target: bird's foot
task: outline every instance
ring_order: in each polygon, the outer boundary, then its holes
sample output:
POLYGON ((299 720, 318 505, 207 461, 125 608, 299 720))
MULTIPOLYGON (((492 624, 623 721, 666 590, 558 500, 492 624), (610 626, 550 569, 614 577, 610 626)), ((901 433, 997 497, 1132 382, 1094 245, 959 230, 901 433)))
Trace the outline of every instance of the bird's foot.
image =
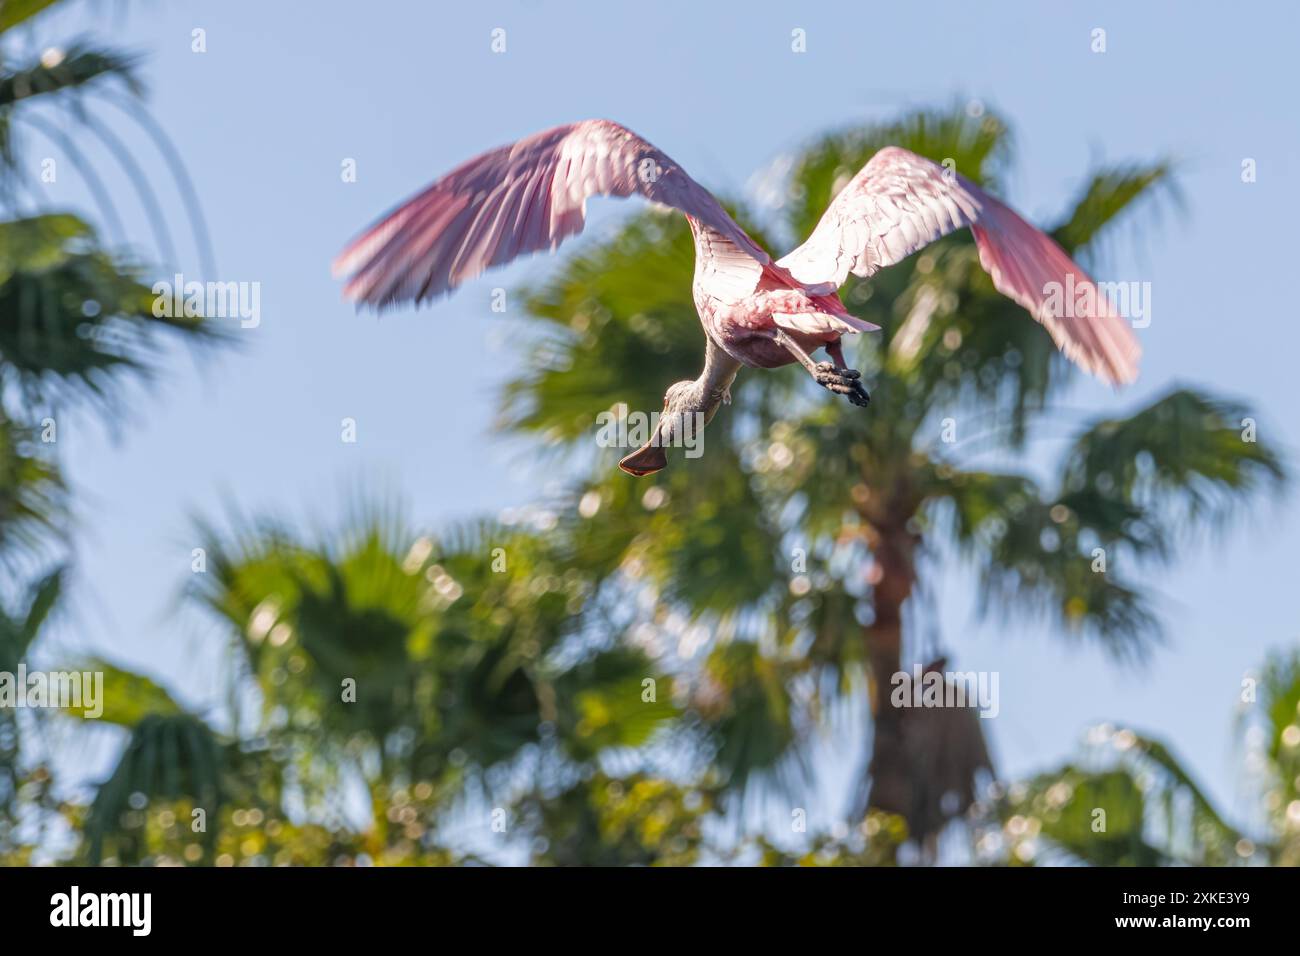
POLYGON ((854 404, 864 408, 869 404, 870 398, 860 380, 860 373, 854 369, 838 367, 829 362, 820 362, 814 367, 813 376, 817 383, 837 394, 843 394, 854 404))

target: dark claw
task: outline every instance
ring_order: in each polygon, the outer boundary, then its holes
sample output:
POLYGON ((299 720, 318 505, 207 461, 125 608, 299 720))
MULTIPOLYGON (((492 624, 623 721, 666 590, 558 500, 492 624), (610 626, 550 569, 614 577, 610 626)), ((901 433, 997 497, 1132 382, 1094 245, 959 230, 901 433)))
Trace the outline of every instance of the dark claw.
POLYGON ((821 362, 816 365, 813 378, 822 386, 835 393, 847 396, 852 403, 864 408, 869 404, 870 398, 860 381, 860 372, 847 368, 839 368, 828 362, 821 362))

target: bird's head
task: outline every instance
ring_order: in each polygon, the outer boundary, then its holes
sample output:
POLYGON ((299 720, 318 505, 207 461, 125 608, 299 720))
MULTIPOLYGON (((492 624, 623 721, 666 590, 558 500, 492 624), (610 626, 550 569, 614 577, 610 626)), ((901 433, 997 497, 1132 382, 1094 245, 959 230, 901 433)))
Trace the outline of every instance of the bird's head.
POLYGON ((649 440, 638 449, 620 460, 619 466, 624 472, 639 477, 650 475, 664 468, 667 463, 666 447, 678 445, 687 448, 688 457, 694 457, 690 452, 698 448, 702 438, 702 426, 712 418, 722 401, 721 394, 715 397, 705 394, 698 381, 686 380, 673 383, 665 393, 663 410, 649 440))

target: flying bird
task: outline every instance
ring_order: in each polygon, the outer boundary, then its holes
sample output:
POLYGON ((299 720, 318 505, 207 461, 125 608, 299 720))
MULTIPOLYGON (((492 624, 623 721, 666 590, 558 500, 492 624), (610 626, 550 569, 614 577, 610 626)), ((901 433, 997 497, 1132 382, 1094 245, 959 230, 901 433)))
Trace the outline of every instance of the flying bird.
POLYGON ((583 229, 588 197, 640 195, 685 213, 696 249, 693 297, 706 336, 704 369, 698 378, 674 383, 666 391, 663 411, 650 441, 618 463, 625 472, 642 477, 666 467, 666 451, 694 421, 709 421, 725 401, 740 367, 773 368, 799 362, 818 384, 862 407, 870 402, 859 372, 846 366, 840 337, 880 328, 849 313, 836 292, 850 272, 865 279, 961 227, 972 229, 981 263, 998 290, 1032 313, 1070 360, 1109 383, 1122 384, 1135 379, 1140 349, 1132 332, 1080 267, 1048 236, 961 175, 900 147, 881 148, 836 196, 805 243, 775 262, 680 165, 640 136, 609 120, 591 120, 555 127, 471 159, 397 207, 350 243, 334 262, 334 274, 347 277, 344 298, 377 308, 436 299, 490 268, 560 243, 583 229), (1092 315, 1063 317, 1051 303, 1051 289, 1092 292, 1092 315), (832 361, 817 361, 811 353, 822 347, 832 361))

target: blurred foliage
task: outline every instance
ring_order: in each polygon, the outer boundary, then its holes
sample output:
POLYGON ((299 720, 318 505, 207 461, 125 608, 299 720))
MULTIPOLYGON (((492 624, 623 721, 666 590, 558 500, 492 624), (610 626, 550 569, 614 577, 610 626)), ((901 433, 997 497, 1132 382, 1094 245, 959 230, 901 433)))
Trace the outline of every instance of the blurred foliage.
POLYGON ((1262 674, 1245 682, 1242 705, 1242 726, 1248 751, 1247 764, 1262 798, 1265 831, 1269 834, 1268 847, 1272 860, 1279 865, 1300 866, 1300 649, 1276 653, 1265 663, 1262 674))
POLYGON ((51 6, 58 0, 3 0, 0 4, 0 32, 7 30, 29 19, 46 8, 51 6))
POLYGON ((154 316, 154 292, 138 280, 133 267, 99 248, 90 226, 70 215, 60 214, 0 223, 0 383, 35 408, 83 396, 109 408, 126 373, 147 374, 160 346, 159 335, 162 330, 206 338, 214 335, 201 319, 154 316))
POLYGON ((220 748, 211 730, 199 719, 187 714, 148 714, 132 727, 130 738, 112 775, 97 790, 84 830, 89 862, 98 863, 103 859, 106 840, 115 848, 112 855, 127 862, 138 862, 144 857, 145 813, 150 798, 172 800, 190 794, 205 812, 219 813, 222 804, 220 748))
MULTIPOLYGON (((0 212, 0 568, 25 575, 45 573, 52 558, 49 550, 67 537, 69 512, 65 483, 55 454, 60 416, 76 403, 89 403, 111 423, 120 409, 128 383, 148 378, 173 340, 208 342, 220 338, 208 323, 198 319, 155 316, 153 290, 142 282, 142 265, 105 245, 91 225, 70 211, 44 209, 35 214, 20 213, 16 193, 25 173, 15 158, 13 134, 25 122, 36 122, 32 109, 47 102, 74 118, 88 115, 83 95, 115 82, 138 94, 130 56, 80 43, 63 51, 53 48, 27 63, 7 54, 0 61, 0 202, 7 212, 0 212)), ((11 0, 0 5, 0 35, 50 6, 47 2, 11 0)))
POLYGON ((98 702, 101 706, 96 716, 87 716, 85 706, 64 707, 64 713, 133 729, 149 716, 174 717, 182 714, 182 709, 164 688, 147 676, 125 669, 99 658, 92 658, 74 663, 67 669, 78 672, 102 675, 103 683, 102 696, 98 702))
MULTIPOLYGON (((28 587, 15 607, 0 607, 0 673, 14 674, 27 656, 40 631, 53 612, 63 587, 64 569, 58 568, 28 587)), ((19 794, 22 771, 19 763, 21 744, 18 711, 5 706, 0 708, 0 811, 12 807, 19 794)))
MULTIPOLYGON (((0 115, 24 99, 66 91, 77 91, 93 81, 103 78, 111 78, 123 81, 129 88, 138 93, 140 88, 133 72, 132 58, 112 50, 91 48, 80 43, 54 56, 47 56, 32 65, 7 70, 0 78, 0 115)), ((0 13, 0 25, 5 17, 0 13)))
MULTIPOLYGON (((122 407, 128 383, 148 378, 173 341, 213 342, 217 335, 201 320, 155 316, 153 292, 142 280, 142 265, 106 245, 87 222, 69 211, 42 209, 34 214, 21 212, 17 194, 31 165, 19 163, 15 136, 26 125, 47 132, 50 128, 32 110, 45 104, 84 124, 92 109, 85 96, 115 83, 132 95, 140 92, 131 56, 81 41, 65 49, 49 48, 39 56, 17 55, 18 45, 7 45, 0 59, 0 338, 0 671, 10 673, 31 661, 38 635, 64 598, 72 508, 56 449, 62 414, 78 403, 90 405, 111 424, 122 407)), ((88 817, 86 810, 68 811, 50 795, 52 782, 41 748, 48 743, 41 711, 13 711, 0 708, 0 858, 23 853, 28 828, 42 833, 41 816, 52 813, 80 827, 88 817)), ((158 696, 124 704, 119 696, 111 705, 114 718, 130 725, 135 735, 127 754, 145 752, 161 762, 125 764, 95 800, 86 838, 96 846, 116 820, 138 777, 174 790, 199 769, 183 763, 201 752, 185 749, 195 730, 180 713, 162 715, 158 696)), ((48 0, 0 1, 0 38, 52 5, 48 0)), ((58 138, 74 166, 85 160, 72 138, 58 138)), ((127 693, 143 687, 115 672, 127 693)))
POLYGON ((1266 851, 1225 822, 1202 791, 1161 742, 1126 730, 1102 726, 1092 731, 1088 766, 1070 765, 1013 786, 999 806, 1008 861, 1014 864, 1062 862, 1139 866, 1175 865, 1222 866, 1266 851))
POLYGON ((29 561, 42 559, 67 531, 68 507, 66 487, 60 469, 52 457, 37 450, 38 430, 21 427, 0 413, 0 570, 13 571, 29 561))
POLYGON ((825 834, 814 834, 799 851, 782 850, 766 837, 760 836, 753 843, 758 852, 757 865, 774 867, 795 866, 820 867, 855 866, 890 866, 895 864, 898 850, 906 841, 908 834, 906 825, 901 817, 872 810, 868 812, 854 834, 844 838, 838 838, 825 834))
POLYGON ((713 806, 709 793, 638 774, 616 779, 600 773, 540 802, 539 824, 531 858, 532 864, 564 866, 657 865, 689 865, 698 861, 703 840, 703 820, 713 806))

